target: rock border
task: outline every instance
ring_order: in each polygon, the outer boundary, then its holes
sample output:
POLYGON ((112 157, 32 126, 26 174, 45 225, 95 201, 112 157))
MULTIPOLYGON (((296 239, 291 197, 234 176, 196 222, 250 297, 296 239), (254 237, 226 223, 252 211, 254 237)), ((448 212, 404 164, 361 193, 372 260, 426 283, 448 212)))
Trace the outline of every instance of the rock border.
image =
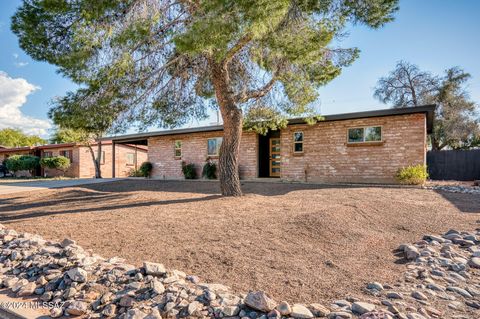
POLYGON ((178 270, 168 270, 161 263, 144 262, 143 267, 138 268, 117 257, 106 259, 85 250, 70 239, 65 239, 61 242, 48 241, 37 235, 26 233, 19 233, 0 224, 0 272, 1 286, 7 288, 18 297, 37 296, 43 303, 52 303, 58 306, 51 309, 50 315, 54 318, 64 316, 81 316, 85 318, 155 319, 166 318, 222 318, 265 319, 326 317, 330 319, 347 319, 351 318, 376 319, 480 318, 480 250, 479 231, 472 233, 450 230, 442 235, 426 235, 418 243, 401 245, 396 253, 400 261, 405 261, 406 267, 403 277, 394 285, 371 282, 366 285, 365 292, 369 297, 367 301, 350 298, 333 301, 328 307, 321 304, 290 304, 285 301, 277 302, 264 291, 251 291, 246 294, 236 294, 224 285, 212 283, 202 283, 198 277, 178 270))

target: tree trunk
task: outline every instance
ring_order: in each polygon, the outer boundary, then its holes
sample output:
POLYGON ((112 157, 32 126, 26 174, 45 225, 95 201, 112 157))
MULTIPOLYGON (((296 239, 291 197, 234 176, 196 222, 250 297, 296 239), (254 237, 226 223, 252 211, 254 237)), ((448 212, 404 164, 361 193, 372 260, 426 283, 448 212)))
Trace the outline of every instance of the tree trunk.
POLYGON ((87 146, 90 152, 95 169, 95 178, 102 178, 101 173, 100 167, 101 151, 101 144, 99 141, 97 151, 97 157, 96 159, 95 154, 91 145, 89 143, 87 146))
POLYGON ((219 164, 219 177, 222 196, 242 196, 239 174, 239 163, 238 159, 243 123, 242 109, 238 108, 233 98, 233 94, 229 85, 229 80, 228 73, 225 68, 215 63, 211 63, 212 69, 212 80, 215 90, 217 102, 219 106, 224 125, 224 134, 222 144, 220 149, 219 164))

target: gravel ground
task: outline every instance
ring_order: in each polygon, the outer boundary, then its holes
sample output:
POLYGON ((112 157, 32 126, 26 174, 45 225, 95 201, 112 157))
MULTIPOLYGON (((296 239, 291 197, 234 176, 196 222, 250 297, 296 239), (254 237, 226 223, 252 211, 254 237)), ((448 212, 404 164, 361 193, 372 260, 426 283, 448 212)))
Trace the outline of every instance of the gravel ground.
POLYGON ((243 188, 246 195, 240 198, 220 198, 218 184, 214 182, 170 182, 150 180, 127 180, 117 182, 29 193, 22 193, 0 197, 0 222, 18 230, 41 234, 45 238, 60 240, 69 236, 81 245, 105 257, 120 256, 139 266, 145 260, 164 263, 168 267, 195 274, 207 281, 226 284, 238 291, 263 289, 278 300, 310 302, 327 302, 347 295, 360 297, 367 282, 395 283, 405 269, 391 251, 406 242, 414 242, 428 233, 442 233, 451 228, 468 230, 477 228, 480 211, 480 195, 459 194, 415 188, 351 187, 271 183, 244 183, 243 188))

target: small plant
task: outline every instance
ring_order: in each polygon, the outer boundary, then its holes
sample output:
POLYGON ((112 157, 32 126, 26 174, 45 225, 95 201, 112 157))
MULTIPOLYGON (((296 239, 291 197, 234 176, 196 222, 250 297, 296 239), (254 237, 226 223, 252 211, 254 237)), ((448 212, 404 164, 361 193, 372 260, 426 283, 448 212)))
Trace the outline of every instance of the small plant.
POLYGON ((187 164, 186 162, 182 161, 182 171, 184 175, 185 179, 194 179, 198 176, 196 176, 196 171, 195 166, 193 163, 187 164))
POLYGON ((39 164, 40 159, 36 156, 26 155, 13 155, 7 159, 5 163, 8 170, 12 172, 16 175, 17 171, 29 171, 33 177, 34 174, 35 176, 34 171, 39 165, 39 164))
POLYGON ((144 177, 142 173, 139 169, 135 170, 137 169, 131 169, 128 174, 129 177, 144 177))
POLYGON ((427 171, 427 165, 413 165, 415 166, 410 166, 399 169, 396 175, 396 179, 402 184, 413 185, 420 185, 424 184, 429 175, 427 171))
POLYGON ((217 167, 215 163, 209 158, 207 158, 207 160, 204 166, 203 165, 202 176, 208 179, 216 179, 217 177, 216 173, 217 167))
POLYGON ((53 157, 47 157, 40 159, 40 165, 44 168, 54 169, 62 171, 64 176, 66 171, 70 168, 71 163, 69 159, 67 157, 61 156, 57 156, 53 157))
POLYGON ((148 162, 143 162, 140 167, 138 171, 139 171, 142 177, 150 177, 151 173, 153 169, 153 167, 152 163, 148 162))

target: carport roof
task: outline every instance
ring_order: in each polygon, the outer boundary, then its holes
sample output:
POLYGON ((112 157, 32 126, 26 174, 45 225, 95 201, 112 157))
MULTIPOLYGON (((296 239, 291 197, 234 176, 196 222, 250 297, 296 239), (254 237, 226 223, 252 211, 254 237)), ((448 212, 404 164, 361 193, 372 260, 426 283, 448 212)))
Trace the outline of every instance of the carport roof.
MULTIPOLYGON (((426 114, 427 124, 427 133, 431 133, 433 128, 433 121, 435 105, 426 105, 424 106, 402 108, 394 108, 360 112, 326 115, 322 122, 329 121, 336 121, 356 119, 401 115, 422 113, 426 114)), ((195 133, 219 131, 223 130, 223 125, 214 125, 210 126, 167 130, 151 132, 131 134, 113 137, 106 137, 105 139, 111 140, 116 143, 132 143, 145 144, 149 137, 195 133)), ((288 125, 301 124, 306 124, 305 119, 301 118, 288 119, 288 125)))

